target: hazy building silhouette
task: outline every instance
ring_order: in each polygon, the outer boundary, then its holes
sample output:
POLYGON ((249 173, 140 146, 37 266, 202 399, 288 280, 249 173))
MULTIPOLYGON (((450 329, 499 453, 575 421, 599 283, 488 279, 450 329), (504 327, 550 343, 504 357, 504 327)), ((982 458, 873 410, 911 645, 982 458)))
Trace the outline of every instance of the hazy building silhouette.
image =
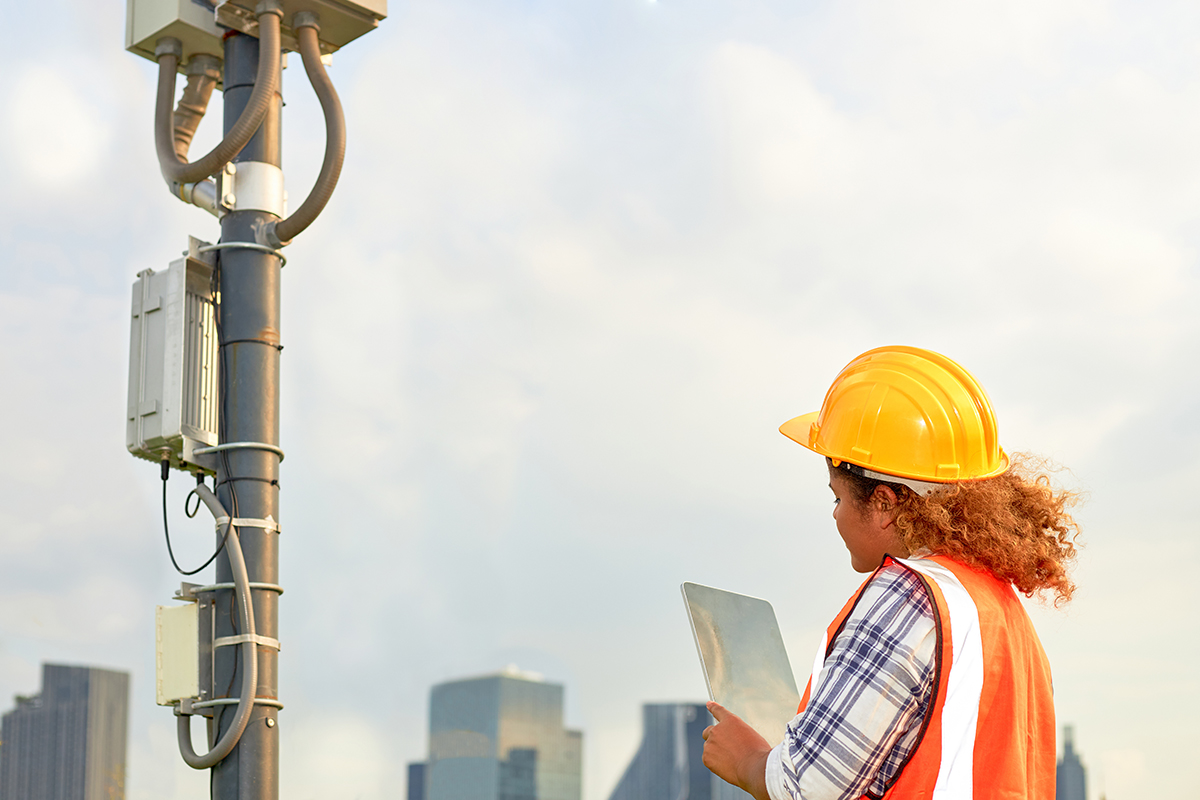
POLYGON ((124 800, 124 792, 128 712, 128 673, 100 669, 42 664, 41 694, 16 698, 16 709, 4 714, 0 726, 0 799, 5 800, 124 800))
POLYGON ((712 774, 702 763, 704 742, 701 735, 705 727, 714 722, 703 703, 663 703, 643 705, 643 737, 640 747, 608 800, 746 800, 749 795, 712 774))
MULTIPOLYGON (((421 777, 426 800, 580 800, 582 793, 582 733, 563 728, 563 687, 511 668, 500 674, 445 683, 432 687, 430 703, 429 759, 421 777)), ((415 800, 413 777, 411 764, 409 780, 409 800, 415 800)))
POLYGON ((427 800, 426 786, 427 764, 423 762, 408 763, 407 776, 407 787, 406 800, 427 800))
POLYGON ((1086 800, 1087 796, 1086 787, 1086 771, 1079 757, 1074 750, 1074 726, 1063 726, 1064 739, 1062 755, 1057 764, 1056 773, 1056 800, 1086 800))

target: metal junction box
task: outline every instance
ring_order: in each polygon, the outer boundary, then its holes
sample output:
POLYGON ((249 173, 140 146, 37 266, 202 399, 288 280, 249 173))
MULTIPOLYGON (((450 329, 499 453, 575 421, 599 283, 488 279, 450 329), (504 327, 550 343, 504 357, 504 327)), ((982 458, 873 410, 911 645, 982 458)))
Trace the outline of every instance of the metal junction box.
POLYGON ((158 705, 169 705, 180 700, 200 697, 200 630, 198 605, 193 602, 178 606, 156 606, 156 701, 158 705))
POLYGON ((204 243, 192 238, 187 256, 171 263, 166 271, 144 270, 133 285, 126 448, 136 456, 159 463, 166 455, 175 468, 215 470, 214 456, 195 456, 194 449, 218 444, 219 385, 218 340, 215 322, 212 280, 214 265, 212 254, 199 254, 199 249, 204 243))
POLYGON ((173 705, 182 701, 198 702, 211 699, 214 624, 213 603, 208 594, 195 594, 192 590, 200 587, 185 582, 175 599, 188 601, 181 605, 156 607, 156 702, 160 705, 173 705))
MULTIPOLYGON (((179 39, 183 45, 183 57, 180 61, 181 72, 194 54, 209 54, 223 59, 223 35, 230 29, 256 36, 258 23, 254 11, 258 0, 127 0, 126 50, 155 62, 154 52, 158 38, 170 36, 179 39)), ((316 12, 320 21, 319 38, 322 52, 329 54, 375 28, 387 15, 387 0, 279 0, 284 12, 281 28, 281 45, 284 50, 298 51, 298 47, 291 22, 297 12, 316 12)))
POLYGON ((179 61, 181 70, 194 54, 208 54, 222 59, 224 54, 222 38, 224 31, 216 25, 213 6, 209 3, 192 0, 127 0, 126 35, 125 45, 127 50, 155 62, 155 48, 159 38, 172 36, 183 43, 183 58, 179 61))

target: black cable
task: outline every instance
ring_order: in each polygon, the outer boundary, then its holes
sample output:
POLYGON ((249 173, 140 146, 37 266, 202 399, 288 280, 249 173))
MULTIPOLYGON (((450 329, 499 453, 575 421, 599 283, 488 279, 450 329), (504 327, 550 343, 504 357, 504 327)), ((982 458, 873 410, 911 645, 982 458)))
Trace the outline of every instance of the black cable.
MULTIPOLYGON (((234 663, 226 689, 224 698, 230 697, 240 664, 241 646, 234 646, 234 663)), ((238 635, 239 631, 237 617, 235 613, 235 600, 234 593, 231 593, 229 614, 234 635, 238 635)), ((229 706, 225 705, 218 705, 214 718, 214 723, 219 736, 220 733, 220 725, 224 712, 229 706)))
POLYGON ((241 343, 254 343, 266 345, 275 348, 281 352, 285 347, 281 344, 264 339, 250 338, 244 338, 220 342, 219 347, 223 348, 230 345, 241 343))
MULTIPOLYGON (((169 555, 174 568, 181 574, 187 576, 195 575, 214 561, 224 548, 227 540, 231 524, 227 525, 218 548, 203 564, 192 570, 184 570, 178 563, 173 553, 169 531, 167 507, 167 480, 169 476, 170 464, 169 460, 165 459, 162 462, 162 500, 164 531, 169 555)), ((185 499, 185 514, 186 512, 186 501, 185 499)))
MULTIPOLYGON (((218 440, 222 443, 228 441, 227 432, 227 411, 226 407, 227 393, 224 389, 228 386, 228 368, 226 356, 226 342, 224 335, 221 304, 218 299, 214 304, 214 324, 217 333, 218 347, 218 378, 221 389, 218 419, 218 440)), ((221 484, 228 484, 230 500, 229 514, 234 518, 238 517, 238 503, 233 479, 227 478, 223 480, 214 479, 214 492, 221 484)), ((234 661, 224 696, 229 697, 240 666, 240 654, 242 647, 234 647, 234 661)), ((215 285, 212 292, 214 299, 221 296, 219 291, 222 266, 221 252, 217 251, 216 265, 211 279, 215 285)), ((228 615, 233 632, 236 636, 239 628, 236 610, 236 592, 231 592, 228 615)), ((214 725, 219 736, 226 706, 222 705, 217 707, 214 717, 214 725)), ((227 450, 220 450, 219 457, 224 475, 229 476, 231 472, 227 450)))
POLYGON ((216 485, 218 487, 226 483, 237 481, 254 481, 267 483, 278 488, 280 485, 278 479, 272 479, 255 476, 236 476, 226 478, 217 482, 216 485))
MULTIPOLYGON (((185 514, 188 518, 194 518, 198 512, 202 502, 195 488, 189 492, 185 500, 184 508, 185 514), (194 497, 196 498, 196 504, 194 508, 189 509, 190 500, 194 497)), ((203 484, 203 475, 197 474, 198 484, 203 484)))

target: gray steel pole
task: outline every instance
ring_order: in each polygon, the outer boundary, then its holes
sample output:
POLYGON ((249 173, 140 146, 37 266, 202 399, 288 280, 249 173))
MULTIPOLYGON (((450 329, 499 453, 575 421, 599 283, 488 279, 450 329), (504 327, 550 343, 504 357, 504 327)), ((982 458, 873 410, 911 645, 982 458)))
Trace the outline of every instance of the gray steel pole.
MULTIPOLYGON (((230 248, 220 251, 220 318, 223 366, 221 380, 221 442, 255 442, 279 445, 280 284, 281 264, 278 256, 250 249, 230 248)), ((258 704, 235 750, 212 769, 212 797, 221 800, 278 800, 279 755, 277 709, 258 704)), ((279 518, 279 456, 263 450, 230 450, 220 455, 218 498, 235 518, 279 518)), ((248 101, 255 80, 260 41, 247 35, 232 34, 225 40, 224 87, 224 119, 227 133, 248 101)), ((250 581, 278 584, 278 532, 243 526, 239 529, 250 581)), ((260 129, 233 162, 254 161, 280 166, 280 133, 281 101, 277 94, 260 129)), ((254 229, 274 217, 264 211, 231 210, 221 221, 221 242, 255 242, 254 229)), ((237 696, 241 669, 239 647, 217 648, 213 668, 216 697, 237 696)), ((257 634, 278 639, 278 595, 270 591, 252 591, 257 634)), ((257 698, 278 698, 278 651, 259 646, 257 698)), ((237 615, 229 593, 221 592, 217 600, 217 637, 237 635, 237 615)), ((223 553, 217 562, 217 581, 232 581, 228 556, 223 553)), ((218 736, 232 723, 237 707, 225 706, 218 719, 218 736)))

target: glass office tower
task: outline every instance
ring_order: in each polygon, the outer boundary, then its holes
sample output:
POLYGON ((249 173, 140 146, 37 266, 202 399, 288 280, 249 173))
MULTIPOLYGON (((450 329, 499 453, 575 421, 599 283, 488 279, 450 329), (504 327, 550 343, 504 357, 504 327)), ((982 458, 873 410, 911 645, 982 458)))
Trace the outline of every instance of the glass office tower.
POLYGON ((427 800, 426 785, 426 772, 427 764, 424 762, 414 762, 408 764, 407 771, 407 800, 427 800))
POLYGON ((0 732, 0 798, 19 800, 121 800, 124 796, 129 674, 94 668, 43 664, 42 687, 40 695, 17 698, 17 708, 3 715, 0 732))
POLYGON ((712 774, 702 763, 704 742, 701 735, 705 727, 714 722, 703 703, 643 704, 643 739, 638 750, 608 800, 748 800, 749 795, 712 774))
POLYGON ((563 728, 563 687, 511 668, 502 674, 445 683, 432 688, 430 707, 430 749, 425 788, 427 800, 581 800, 582 733, 563 728))

